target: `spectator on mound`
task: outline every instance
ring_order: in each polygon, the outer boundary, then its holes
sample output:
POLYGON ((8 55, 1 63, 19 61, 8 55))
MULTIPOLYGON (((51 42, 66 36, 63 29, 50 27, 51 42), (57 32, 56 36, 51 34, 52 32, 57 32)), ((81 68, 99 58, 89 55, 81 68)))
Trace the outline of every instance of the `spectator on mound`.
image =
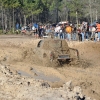
POLYGON ((71 40, 72 28, 69 24, 67 24, 65 29, 66 31, 67 36, 67 40, 70 41, 71 40))
POLYGON ((77 29, 74 25, 73 28, 72 39, 74 41, 76 41, 76 37, 77 31, 76 33, 77 29))
POLYGON ((98 37, 100 42, 100 22, 98 23, 97 21, 96 26, 96 30, 98 33, 98 37))
POLYGON ((43 30, 42 26, 39 26, 38 33, 39 31, 39 38, 43 37, 42 36, 42 30, 43 30))
POLYGON ((91 39, 94 40, 96 29, 93 25, 91 28, 90 26, 91 35, 91 39))
POLYGON ((80 41, 82 41, 82 37, 81 30, 80 28, 77 29, 78 35, 79 42, 80 41))
POLYGON ((81 41, 84 41, 84 30, 82 30, 81 33, 81 39, 82 37, 81 41))
POLYGON ((94 41, 99 41, 98 35, 97 31, 95 34, 95 37, 94 41))
POLYGON ((33 25, 32 28, 32 30, 34 34, 35 37, 36 34, 36 29, 33 25))
POLYGON ((61 28, 61 27, 57 25, 55 29, 55 38, 59 38, 59 31, 61 28))
POLYGON ((90 36, 89 31, 89 25, 87 23, 86 30, 86 34, 85 32, 86 36, 87 41, 88 40, 90 36))
POLYGON ((63 25, 62 25, 60 30, 59 31, 60 35, 60 39, 64 39, 63 27, 63 25))

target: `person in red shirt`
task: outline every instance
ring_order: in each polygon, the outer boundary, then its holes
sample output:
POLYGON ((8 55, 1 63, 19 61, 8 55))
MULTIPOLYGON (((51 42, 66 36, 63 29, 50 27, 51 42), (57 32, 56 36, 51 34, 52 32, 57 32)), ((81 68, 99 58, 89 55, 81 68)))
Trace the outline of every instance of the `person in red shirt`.
POLYGON ((100 40, 100 22, 97 22, 96 25, 96 31, 98 34, 99 42, 100 40))

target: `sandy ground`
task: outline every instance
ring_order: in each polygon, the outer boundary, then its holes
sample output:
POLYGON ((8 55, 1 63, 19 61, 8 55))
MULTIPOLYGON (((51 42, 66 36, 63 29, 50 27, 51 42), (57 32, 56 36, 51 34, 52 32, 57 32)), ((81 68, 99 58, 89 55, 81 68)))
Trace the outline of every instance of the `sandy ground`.
POLYGON ((34 39, 33 37, 27 36, 20 36, 16 35, 14 36, 9 35, 7 36, 0 36, 0 63, 8 66, 14 72, 20 72, 24 74, 22 75, 26 75, 30 77, 30 76, 37 79, 42 79, 45 81, 49 81, 49 82, 52 86, 53 87, 58 87, 62 85, 64 83, 71 80, 72 81, 74 85, 79 86, 83 89, 84 94, 92 98, 95 98, 96 100, 100 100, 100 61, 100 42, 96 42, 90 41, 80 42, 76 41, 68 42, 69 47, 75 48, 79 50, 81 64, 77 66, 78 65, 72 65, 70 66, 66 64, 61 67, 56 68, 48 67, 38 66, 34 64, 33 59, 36 59, 32 57, 33 53, 33 50, 36 46, 39 40, 40 39, 34 39))

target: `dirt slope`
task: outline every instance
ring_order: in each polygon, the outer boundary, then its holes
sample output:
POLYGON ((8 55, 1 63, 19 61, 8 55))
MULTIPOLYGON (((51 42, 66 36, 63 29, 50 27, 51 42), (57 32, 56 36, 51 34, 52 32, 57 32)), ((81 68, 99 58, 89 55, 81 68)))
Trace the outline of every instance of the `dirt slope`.
POLYGON ((18 71, 22 71, 28 74, 33 77, 42 79, 41 78, 42 75, 47 76, 47 78, 52 77, 50 78, 54 77, 55 80, 59 79, 61 81, 56 82, 56 84, 52 84, 53 87, 58 87, 62 85, 62 83, 66 82, 67 81, 72 80, 73 84, 76 85, 81 86, 83 90, 84 94, 96 99, 96 100, 100 100, 100 77, 99 79, 100 73, 100 42, 94 42, 90 41, 82 42, 68 42, 69 47, 75 48, 79 50, 80 58, 81 62, 79 66, 75 65, 68 66, 70 65, 65 65, 61 67, 56 68, 48 67, 38 66, 34 64, 33 59, 36 59, 32 57, 33 53, 33 50, 36 46, 39 39, 33 39, 32 37, 20 36, 1 36, 0 39, 0 63, 1 63, 10 67, 10 69, 14 72, 18 71), (32 67, 35 71, 33 72, 31 71, 32 67), (35 77, 38 76, 40 77, 35 77))
POLYGON ((67 79, 70 79, 74 81, 76 85, 80 85, 84 90, 84 93, 92 97, 97 99, 98 100, 100 99, 100 77, 99 79, 100 75, 100 42, 97 42, 87 41, 85 42, 70 42, 69 45, 70 47, 77 48, 79 50, 80 56, 80 58, 83 62, 84 60, 84 65, 87 65, 88 63, 88 66, 84 66, 82 67, 81 65, 77 67, 77 66, 74 65, 70 67, 64 66, 65 67, 61 69, 60 67, 59 69, 61 72, 62 73, 66 76, 67 79))

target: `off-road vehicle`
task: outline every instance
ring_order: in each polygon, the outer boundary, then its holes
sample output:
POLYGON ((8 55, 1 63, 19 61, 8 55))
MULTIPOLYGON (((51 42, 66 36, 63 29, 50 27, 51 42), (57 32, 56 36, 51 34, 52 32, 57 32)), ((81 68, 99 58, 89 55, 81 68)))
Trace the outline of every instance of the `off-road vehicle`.
POLYGON ((54 66, 61 65, 65 63, 69 63, 68 64, 73 61, 79 59, 79 55, 78 50, 71 48, 69 48, 67 43, 66 40, 58 39, 42 39, 44 40, 40 40, 37 45, 37 46, 34 50, 34 63, 43 65, 44 66, 54 66))

